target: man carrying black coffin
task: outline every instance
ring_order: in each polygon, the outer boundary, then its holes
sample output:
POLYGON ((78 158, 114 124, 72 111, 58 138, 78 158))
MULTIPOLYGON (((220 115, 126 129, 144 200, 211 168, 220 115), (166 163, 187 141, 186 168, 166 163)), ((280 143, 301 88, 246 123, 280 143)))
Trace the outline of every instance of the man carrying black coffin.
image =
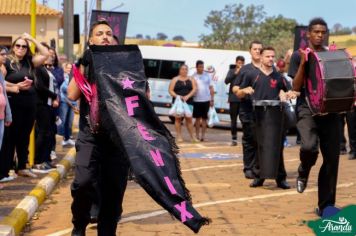
MULTIPOLYGON (((72 233, 73 236, 84 236, 86 228, 90 220, 90 211, 93 201, 93 194, 97 193, 95 188, 99 189, 97 197, 101 200, 98 218, 98 235, 103 236, 116 235, 117 224, 122 214, 122 203, 127 183, 128 169, 128 163, 121 149, 117 147, 103 131, 99 129, 97 132, 93 132, 94 127, 89 123, 87 118, 90 110, 88 102, 82 93, 74 79, 72 79, 68 88, 68 97, 71 101, 80 99, 80 109, 79 132, 76 144, 77 156, 76 154, 75 177, 71 186, 71 192, 73 200, 72 205, 72 222, 74 226, 72 233)), ((113 38, 112 29, 106 21, 98 21, 92 25, 89 35, 89 41, 90 45, 96 45, 107 46, 112 44, 113 38)), ((89 57, 84 54, 80 67, 89 83, 93 83, 90 73, 90 64, 88 60, 89 57)))
POLYGON ((236 93, 239 98, 244 98, 250 96, 254 103, 253 120, 254 124, 257 143, 255 147, 258 151, 255 168, 255 179, 250 185, 250 187, 258 187, 263 185, 264 181, 264 177, 260 175, 260 167, 262 174, 262 169, 265 176, 276 179, 277 187, 284 189, 289 189, 290 187, 286 180, 286 171, 284 166, 283 149, 283 132, 284 134, 283 113, 280 101, 284 101, 295 98, 294 92, 289 91, 286 79, 278 72, 274 69, 275 50, 271 47, 266 47, 261 50, 261 66, 257 74, 253 73, 247 74, 236 93), (257 129, 257 124, 263 124, 264 127, 260 127, 259 129, 268 128, 272 134, 270 138, 268 134, 259 131, 257 129), (267 114, 266 109, 272 109, 274 113, 277 113, 276 118, 280 117, 280 121, 272 119, 274 117, 267 114), (270 160, 261 160, 269 156, 273 157, 270 160), (262 108, 262 114, 256 110, 262 108), (261 102, 266 102, 266 105, 261 105, 261 102), (262 162, 269 163, 266 165, 262 165, 262 162), (273 123, 274 126, 266 127, 273 123), (275 129, 279 133, 273 133, 275 129), (271 152, 267 155, 263 152, 271 152), (275 156, 279 156, 279 158, 274 158, 275 156), (267 138, 270 140, 265 140, 267 138))

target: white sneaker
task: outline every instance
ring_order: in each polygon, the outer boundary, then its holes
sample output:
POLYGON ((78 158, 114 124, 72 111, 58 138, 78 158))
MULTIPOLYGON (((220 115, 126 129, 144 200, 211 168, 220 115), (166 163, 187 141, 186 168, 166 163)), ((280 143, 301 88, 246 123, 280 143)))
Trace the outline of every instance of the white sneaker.
POLYGON ((75 140, 71 139, 68 139, 67 142, 68 145, 75 146, 75 140))
POLYGON ((1 179, 0 180, 1 183, 6 182, 13 181, 15 178, 12 176, 7 176, 9 177, 5 177, 1 179))
POLYGON ((67 146, 68 144, 68 139, 67 141, 63 140, 61 143, 62 146, 67 146))
POLYGON ((30 169, 22 169, 24 170, 19 170, 18 173, 19 176, 28 177, 37 178, 37 175, 33 173, 30 169))
POLYGON ((55 151, 51 151, 50 156, 51 160, 53 160, 57 158, 56 152, 55 151))

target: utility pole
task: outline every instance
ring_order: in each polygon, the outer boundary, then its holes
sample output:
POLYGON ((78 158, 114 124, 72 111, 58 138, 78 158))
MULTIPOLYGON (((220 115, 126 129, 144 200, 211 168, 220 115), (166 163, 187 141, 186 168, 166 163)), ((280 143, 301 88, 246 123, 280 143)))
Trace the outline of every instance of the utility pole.
POLYGON ((87 0, 85 0, 84 3, 84 44, 85 46, 87 42, 88 32, 88 15, 87 4, 87 0))
POLYGON ((102 0, 96 0, 96 10, 102 10, 102 0))
POLYGON ((73 57, 73 47, 74 29, 74 24, 73 20, 74 10, 73 0, 64 0, 64 53, 67 57, 69 61, 72 61, 73 57))

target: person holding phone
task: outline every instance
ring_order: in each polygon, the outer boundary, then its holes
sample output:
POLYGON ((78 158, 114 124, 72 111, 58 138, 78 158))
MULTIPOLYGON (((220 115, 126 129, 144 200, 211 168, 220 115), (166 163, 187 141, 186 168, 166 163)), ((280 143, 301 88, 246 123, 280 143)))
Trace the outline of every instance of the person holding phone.
POLYGON ((36 68, 42 65, 49 55, 48 50, 35 39, 27 33, 25 33, 13 41, 10 49, 10 53, 6 61, 5 66, 7 73, 5 79, 7 83, 17 85, 19 90, 18 93, 8 92, 8 98, 12 114, 13 122, 11 126, 5 129, 3 144, 0 154, 1 158, 5 158, 9 161, 10 165, 6 167, 8 171, 11 169, 11 164, 16 150, 18 162, 17 171, 18 175, 28 177, 37 177, 31 170, 26 168, 28 157, 28 151, 30 134, 34 124, 36 112, 36 93, 33 82, 35 78, 35 68, 36 68), (37 49, 38 53, 36 55, 32 55, 29 47, 32 42, 37 49))

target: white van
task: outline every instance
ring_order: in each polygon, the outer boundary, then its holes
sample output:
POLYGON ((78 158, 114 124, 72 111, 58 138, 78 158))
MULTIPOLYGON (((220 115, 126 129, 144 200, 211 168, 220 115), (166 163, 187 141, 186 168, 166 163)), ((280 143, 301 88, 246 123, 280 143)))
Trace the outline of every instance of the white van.
POLYGON ((171 79, 178 75, 179 67, 183 64, 187 64, 189 68, 189 74, 191 75, 195 73, 195 64, 197 60, 203 60, 206 69, 212 76, 215 94, 214 101, 221 122, 230 122, 228 96, 229 90, 229 86, 224 83, 228 70, 235 65, 236 56, 242 55, 245 59, 245 64, 250 63, 251 59, 250 55, 248 51, 223 50, 211 49, 191 48, 173 47, 151 46, 139 46, 143 57, 146 76, 148 76, 151 93, 151 100, 154 105, 156 113, 160 115, 167 115, 171 106, 172 98, 169 94, 168 90, 171 79), (212 71, 211 67, 215 68, 212 71))

